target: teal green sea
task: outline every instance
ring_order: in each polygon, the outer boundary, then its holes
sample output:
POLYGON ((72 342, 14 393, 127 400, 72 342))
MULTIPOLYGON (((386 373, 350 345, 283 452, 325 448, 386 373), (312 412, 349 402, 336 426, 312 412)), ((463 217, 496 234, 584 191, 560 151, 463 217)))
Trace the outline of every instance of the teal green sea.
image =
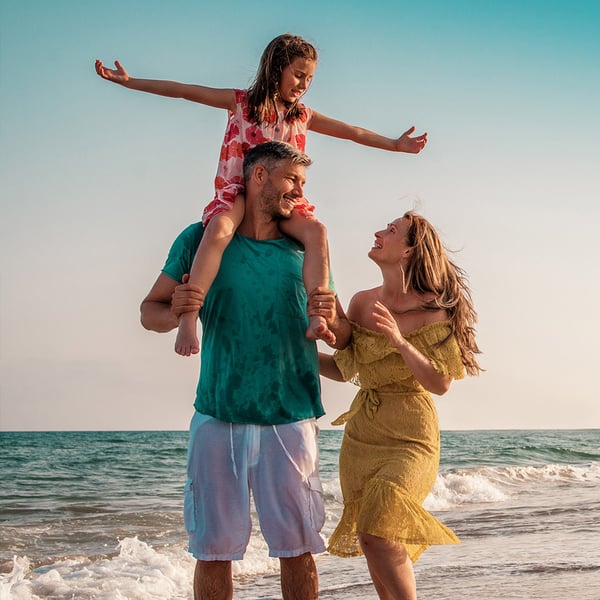
MULTIPOLYGON (((187 552, 181 512, 186 456, 187 432, 0 432, 0 472, 2 483, 0 502, 0 598, 112 599, 133 598, 190 598, 193 561, 187 552)), ((462 545, 430 548, 415 566, 421 595, 425 598, 571 598, 593 600, 600 597, 600 451, 600 430, 552 431, 471 431, 442 433, 442 458, 437 482, 424 506, 459 534, 462 545)), ((257 528, 244 560, 234 564, 237 598, 260 599, 279 598, 276 560, 270 559, 257 528)), ((374 594, 363 559, 339 559, 326 554, 317 557, 322 598, 374 598, 374 594)), ((327 515, 323 536, 329 537, 342 510, 337 465, 342 432, 327 430, 320 433, 321 469, 327 515)))

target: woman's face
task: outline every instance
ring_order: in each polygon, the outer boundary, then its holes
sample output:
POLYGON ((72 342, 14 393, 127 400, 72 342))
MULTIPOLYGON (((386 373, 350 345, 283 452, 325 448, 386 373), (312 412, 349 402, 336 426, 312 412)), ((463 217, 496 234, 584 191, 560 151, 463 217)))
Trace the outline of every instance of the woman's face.
POLYGON ((410 223, 407 218, 402 217, 393 221, 387 225, 386 229, 376 232, 374 244, 370 250, 368 256, 377 263, 406 263, 411 253, 411 249, 407 242, 410 223))

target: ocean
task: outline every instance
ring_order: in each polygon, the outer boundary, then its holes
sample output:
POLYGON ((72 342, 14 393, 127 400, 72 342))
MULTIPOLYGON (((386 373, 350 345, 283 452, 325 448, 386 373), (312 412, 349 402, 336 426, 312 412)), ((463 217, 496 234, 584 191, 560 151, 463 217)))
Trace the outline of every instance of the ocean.
MULTIPOLYGON (((191 599, 194 561, 187 551, 182 516, 182 490, 185 480, 187 432, 88 432, 0 433, 0 600, 60 599, 141 600, 191 599)), ((591 430, 442 432, 442 456, 439 477, 424 506, 459 535, 462 545, 430 547, 415 565, 419 598, 431 600, 462 599, 549 599, 600 600, 600 429, 591 430)), ((245 559, 234 563, 235 599, 254 600, 279 599, 278 561, 270 559, 258 530, 254 531, 245 559)), ((343 559, 324 554, 316 557, 322 599, 376 599, 363 558, 343 559)), ((342 431, 323 430, 320 435, 321 465, 327 516, 323 534, 330 536, 342 510, 337 464, 342 431)))

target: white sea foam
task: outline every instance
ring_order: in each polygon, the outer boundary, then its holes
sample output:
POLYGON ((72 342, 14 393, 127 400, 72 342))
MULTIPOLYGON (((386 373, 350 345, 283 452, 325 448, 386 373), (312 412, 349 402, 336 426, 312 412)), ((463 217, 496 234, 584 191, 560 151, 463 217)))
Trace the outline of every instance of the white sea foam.
POLYGON ((550 464, 539 466, 481 467, 472 469, 439 474, 434 487, 424 503, 426 510, 446 510, 468 504, 493 503, 505 501, 514 494, 527 489, 528 484, 544 482, 551 483, 575 484, 583 482, 600 482, 600 463, 591 463, 590 465, 582 466, 559 464, 550 464))
POLYGON ((139 599, 189 598, 194 561, 183 548, 164 548, 159 552, 136 538, 126 538, 119 543, 119 554, 113 557, 94 560, 87 558, 69 558, 31 571, 29 560, 25 557, 15 557, 12 574, 0 576, 0 600, 33 600, 50 597, 64 600, 73 598, 106 600, 139 599))
POLYGON ((586 466, 563 464, 549 464, 541 466, 528 466, 493 468, 483 468, 482 471, 488 471, 490 476, 511 483, 538 481, 550 481, 570 483, 587 481, 592 482, 600 481, 600 464, 596 463, 592 463, 586 466))
POLYGON ((322 485, 325 502, 332 500, 339 503, 343 503, 343 496, 341 491, 340 482, 339 478, 335 478, 330 480, 322 479, 322 485))
MULTIPOLYGON (((442 511, 466 505, 503 502, 519 491, 524 490, 528 484, 535 482, 564 483, 599 482, 600 478, 600 463, 592 463, 584 466, 560 464, 550 464, 539 466, 480 467, 439 474, 433 488, 423 504, 426 509, 432 511, 442 511)), ((339 511, 335 509, 343 503, 339 480, 337 478, 322 482, 328 510, 335 517, 339 511)))
MULTIPOLYGON (((32 570, 28 557, 14 557, 12 573, 0 575, 0 600, 38 600, 38 598, 115 600, 170 599, 190 599, 195 561, 183 546, 168 546, 155 549, 136 537, 123 539, 119 543, 119 554, 95 560, 81 557, 72 557, 32 570)), ((242 580, 248 577, 273 574, 279 572, 279 561, 268 556, 268 551, 265 543, 258 533, 251 538, 245 558, 241 561, 234 561, 232 567, 234 578, 242 580)))
POLYGON ((0 600, 26 600, 33 597, 31 594, 31 583, 26 581, 26 577, 30 570, 30 565, 29 560, 25 557, 14 557, 12 572, 8 574, 0 574, 0 600))
POLYGON ((443 475, 438 475, 434 487, 424 502, 424 507, 428 510, 445 510, 465 504, 501 502, 508 497, 500 488, 481 473, 474 472, 472 473, 450 473, 443 475))
POLYGON ((259 532, 255 529, 249 542, 248 547, 243 560, 232 562, 232 572, 234 577, 242 578, 246 576, 251 576, 273 574, 279 572, 279 563, 278 559, 268 557, 268 547, 259 532))

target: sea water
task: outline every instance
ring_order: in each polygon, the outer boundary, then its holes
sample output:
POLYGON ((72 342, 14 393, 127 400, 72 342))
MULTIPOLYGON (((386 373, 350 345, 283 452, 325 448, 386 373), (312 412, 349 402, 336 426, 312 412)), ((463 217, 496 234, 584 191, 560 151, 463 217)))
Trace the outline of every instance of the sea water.
MULTIPOLYGON (((78 432, 0 433, 0 600, 48 598, 61 599, 191 599, 194 561, 187 551, 182 516, 182 490, 185 479, 187 432, 78 432)), ((600 600, 600 430, 554 431, 483 431, 443 432, 440 474, 424 506, 459 535, 462 545, 430 547, 414 566, 420 599, 547 599, 600 600)), ((279 599, 278 561, 268 557, 267 549, 256 526, 244 560, 233 562, 235 599, 279 599)), ((343 559, 324 554, 316 557, 320 583, 320 597, 358 600, 376 598, 363 558, 343 559)), ((327 430, 320 433, 321 467, 327 518, 323 533, 327 539, 341 515, 341 496, 337 467, 342 432, 327 430)))

